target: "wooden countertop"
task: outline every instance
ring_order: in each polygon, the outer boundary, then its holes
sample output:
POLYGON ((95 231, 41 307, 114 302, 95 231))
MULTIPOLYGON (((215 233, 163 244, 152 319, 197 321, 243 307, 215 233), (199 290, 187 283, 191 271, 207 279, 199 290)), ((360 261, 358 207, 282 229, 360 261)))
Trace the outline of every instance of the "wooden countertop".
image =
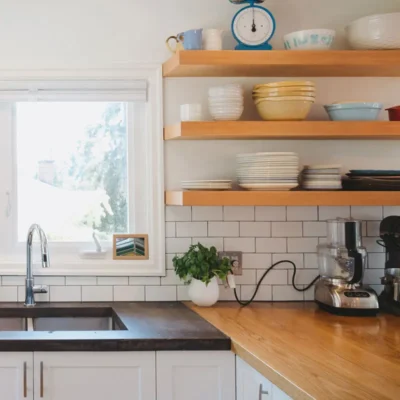
POLYGON ((243 309, 237 303, 221 303, 211 308, 201 308, 190 304, 186 305, 231 338, 233 351, 244 360, 294 399, 350 400, 400 400, 400 317, 386 315, 360 318, 335 316, 319 310, 314 303, 255 303, 243 309))

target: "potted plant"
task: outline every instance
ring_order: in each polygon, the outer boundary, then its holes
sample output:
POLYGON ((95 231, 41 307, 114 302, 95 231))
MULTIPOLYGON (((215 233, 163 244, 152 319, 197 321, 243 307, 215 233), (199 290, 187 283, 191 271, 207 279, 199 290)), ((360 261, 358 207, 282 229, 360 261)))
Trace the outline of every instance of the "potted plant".
POLYGON ((219 289, 217 277, 224 281, 231 270, 230 260, 227 258, 219 259, 216 247, 207 248, 199 243, 195 245, 191 245, 189 249, 182 257, 176 256, 173 258, 173 262, 176 274, 189 285, 188 296, 197 306, 211 306, 217 302, 219 298, 219 289))

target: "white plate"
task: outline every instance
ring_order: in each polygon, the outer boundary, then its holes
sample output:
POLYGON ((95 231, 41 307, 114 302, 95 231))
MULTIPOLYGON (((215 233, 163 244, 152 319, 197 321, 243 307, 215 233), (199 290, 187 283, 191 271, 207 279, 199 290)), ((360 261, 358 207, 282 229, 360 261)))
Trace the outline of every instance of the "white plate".
POLYGON ((257 153, 242 153, 235 155, 238 157, 251 157, 270 156, 294 156, 298 157, 298 154, 293 152, 261 152, 257 153))
POLYGON ((338 175, 340 174, 340 170, 334 169, 328 169, 324 170, 320 169, 322 170, 303 170, 303 174, 308 176, 309 175, 322 175, 320 174, 329 175, 338 175))
POLYGON ((316 185, 320 186, 323 185, 332 185, 341 184, 341 181, 337 180, 324 180, 326 181, 320 180, 322 181, 307 181, 303 183, 306 185, 312 186, 316 185))
POLYGON ((289 190, 298 187, 297 183, 293 184, 281 183, 282 184, 272 183, 271 184, 265 183, 260 184, 256 183, 250 183, 246 184, 240 184, 239 186, 245 189, 250 190, 261 190, 270 191, 289 190))
POLYGON ((306 165, 305 164, 304 169, 309 170, 316 170, 323 169, 321 170, 332 169, 338 169, 340 170, 342 166, 338 164, 329 164, 327 165, 306 165))
POLYGON ((182 181, 182 184, 187 183, 221 183, 230 183, 233 181, 231 180, 189 180, 185 181, 182 181))

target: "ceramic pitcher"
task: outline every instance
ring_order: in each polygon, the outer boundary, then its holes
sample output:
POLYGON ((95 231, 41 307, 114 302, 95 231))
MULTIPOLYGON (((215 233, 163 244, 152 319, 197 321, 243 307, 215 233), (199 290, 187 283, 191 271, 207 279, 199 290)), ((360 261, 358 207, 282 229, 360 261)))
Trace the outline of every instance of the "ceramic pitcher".
POLYGON ((203 49, 206 50, 222 50, 222 38, 224 31, 225 30, 219 29, 209 29, 204 31, 203 32, 203 49))

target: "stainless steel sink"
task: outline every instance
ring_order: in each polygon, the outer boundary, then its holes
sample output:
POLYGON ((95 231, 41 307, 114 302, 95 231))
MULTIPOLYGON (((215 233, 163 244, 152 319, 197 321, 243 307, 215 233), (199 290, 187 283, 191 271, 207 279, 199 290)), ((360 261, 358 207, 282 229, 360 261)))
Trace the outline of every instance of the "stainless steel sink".
POLYGON ((113 317, 48 317, 50 318, 42 317, 40 318, 33 318, 33 330, 36 331, 99 331, 122 330, 120 324, 116 323, 113 317))
POLYGON ((7 318, 0 318, 0 331, 23 331, 27 330, 27 323, 26 318, 19 318, 17 317, 13 318, 9 318, 5 317, 7 318))

